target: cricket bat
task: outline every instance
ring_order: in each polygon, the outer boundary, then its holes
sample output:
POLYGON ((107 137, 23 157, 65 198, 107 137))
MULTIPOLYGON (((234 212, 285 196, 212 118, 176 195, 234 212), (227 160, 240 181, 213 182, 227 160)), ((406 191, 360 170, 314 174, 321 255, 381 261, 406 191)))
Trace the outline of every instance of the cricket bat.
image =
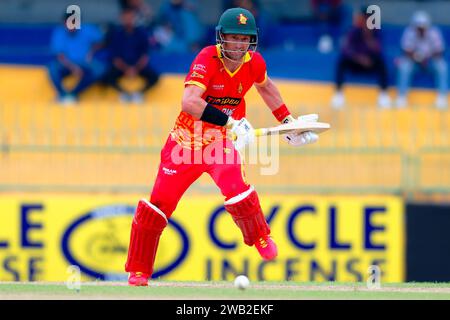
POLYGON ((301 121, 297 120, 297 121, 291 123, 283 124, 277 126, 265 128, 258 128, 254 130, 255 136, 276 135, 295 133, 300 134, 307 131, 311 131, 318 134, 330 129, 330 124, 321 122, 311 122, 301 121))

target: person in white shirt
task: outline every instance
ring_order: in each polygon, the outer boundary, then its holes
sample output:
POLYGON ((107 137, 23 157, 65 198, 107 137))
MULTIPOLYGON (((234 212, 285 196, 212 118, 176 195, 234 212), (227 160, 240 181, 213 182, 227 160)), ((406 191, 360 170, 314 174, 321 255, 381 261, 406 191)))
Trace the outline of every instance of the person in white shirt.
POLYGON ((442 109, 447 108, 448 65, 444 58, 445 44, 441 33, 439 29, 431 24, 431 20, 428 14, 423 11, 417 11, 412 18, 411 25, 406 28, 402 36, 401 45, 404 55, 399 59, 397 84, 398 90, 398 95, 396 105, 401 108, 407 106, 407 94, 410 82, 415 71, 429 71, 433 72, 438 92, 435 104, 437 108, 442 109))

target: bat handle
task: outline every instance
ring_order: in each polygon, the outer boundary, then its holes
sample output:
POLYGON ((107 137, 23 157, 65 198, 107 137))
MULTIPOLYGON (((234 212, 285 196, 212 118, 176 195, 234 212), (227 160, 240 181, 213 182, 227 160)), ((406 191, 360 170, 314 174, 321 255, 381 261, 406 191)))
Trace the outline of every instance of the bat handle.
POLYGON ((267 134, 268 130, 267 128, 259 128, 257 129, 256 130, 255 128, 254 133, 256 137, 261 136, 263 136, 267 134))

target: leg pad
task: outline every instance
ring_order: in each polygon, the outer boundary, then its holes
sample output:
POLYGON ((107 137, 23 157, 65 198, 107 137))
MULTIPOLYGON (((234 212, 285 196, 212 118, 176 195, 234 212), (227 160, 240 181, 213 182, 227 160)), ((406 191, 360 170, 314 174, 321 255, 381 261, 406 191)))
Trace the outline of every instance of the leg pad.
POLYGON ((244 241, 247 245, 251 246, 262 237, 267 237, 270 233, 270 228, 266 221, 260 205, 256 191, 251 187, 250 189, 243 193, 226 201, 225 204, 225 209, 231 214, 234 221, 241 231, 243 235, 244 241))
POLYGON ((130 242, 127 261, 125 267, 125 271, 130 272, 140 272, 145 273, 151 276, 153 269, 155 258, 160 237, 162 232, 167 225, 167 219, 164 213, 145 199, 139 201, 132 224, 131 231, 130 242))

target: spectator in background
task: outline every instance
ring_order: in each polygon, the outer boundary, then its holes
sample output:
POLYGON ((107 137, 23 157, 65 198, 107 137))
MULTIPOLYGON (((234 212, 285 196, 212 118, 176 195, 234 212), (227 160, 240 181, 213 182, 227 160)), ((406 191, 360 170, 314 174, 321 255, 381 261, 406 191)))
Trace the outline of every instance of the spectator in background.
POLYGON ((341 24, 343 19, 344 7, 341 0, 311 0, 311 7, 313 12, 314 18, 319 24, 318 29, 319 33, 318 50, 322 53, 327 53, 333 50, 334 43, 337 39, 341 31, 341 24))
POLYGON ((153 25, 154 17, 154 11, 152 7, 147 3, 143 0, 119 0, 120 6, 122 11, 128 9, 134 10, 136 15, 136 26, 141 26, 149 28, 153 25))
POLYGON ((53 32, 51 38, 51 51, 55 57, 48 67, 50 77, 58 93, 58 101, 65 105, 77 102, 80 93, 82 92, 95 82, 100 79, 105 69, 103 64, 94 58, 95 52, 100 48, 103 35, 99 28, 93 25, 85 24, 79 29, 69 29, 66 23, 71 14, 64 14, 63 25, 58 26, 53 32), (63 84, 63 79, 70 75, 78 77, 78 82, 72 90, 66 89, 63 84))
POLYGON ((378 76, 378 81, 381 91, 378 98, 378 105, 382 108, 389 108, 391 103, 387 90, 388 84, 388 75, 387 70, 382 53, 381 42, 379 30, 367 28, 366 20, 368 16, 365 7, 354 16, 354 26, 345 37, 343 45, 337 66, 335 83, 336 85, 336 92, 332 100, 332 106, 336 109, 342 108, 345 103, 345 99, 342 90, 345 74, 348 72, 371 74, 378 76))
POLYGON ((112 64, 105 76, 104 81, 119 91, 122 102, 128 102, 131 100, 136 103, 143 103, 143 95, 146 91, 157 83, 159 76, 151 67, 149 63, 149 48, 147 34, 143 27, 136 27, 136 18, 135 11, 131 9, 126 9, 122 11, 120 18, 122 24, 112 29, 109 35, 108 44, 112 60, 112 64), (140 75, 145 81, 145 85, 140 91, 130 94, 119 85, 119 79, 123 76, 133 78, 140 75))
POLYGON ((261 6, 259 0, 226 0, 224 3, 224 10, 231 8, 238 7, 243 8, 248 10, 252 13, 255 18, 257 24, 258 30, 258 46, 262 48, 270 47, 271 43, 275 36, 269 32, 273 29, 274 22, 270 14, 265 10, 261 6))
POLYGON ((166 2, 162 4, 158 19, 158 25, 154 31, 153 38, 162 51, 179 52, 198 51, 202 45, 203 39, 203 28, 193 10, 193 6, 191 3, 184 0, 166 0, 166 2))
POLYGON ((405 107, 407 103, 407 91, 414 71, 418 70, 425 71, 431 70, 433 72, 438 89, 438 93, 435 104, 437 108, 442 109, 447 107, 448 66, 443 56, 445 48, 444 40, 440 31, 437 27, 431 25, 431 20, 428 14, 423 11, 417 11, 412 18, 411 25, 406 28, 401 39, 401 45, 404 55, 399 59, 397 84, 398 88, 398 95, 396 103, 397 107, 405 107))

